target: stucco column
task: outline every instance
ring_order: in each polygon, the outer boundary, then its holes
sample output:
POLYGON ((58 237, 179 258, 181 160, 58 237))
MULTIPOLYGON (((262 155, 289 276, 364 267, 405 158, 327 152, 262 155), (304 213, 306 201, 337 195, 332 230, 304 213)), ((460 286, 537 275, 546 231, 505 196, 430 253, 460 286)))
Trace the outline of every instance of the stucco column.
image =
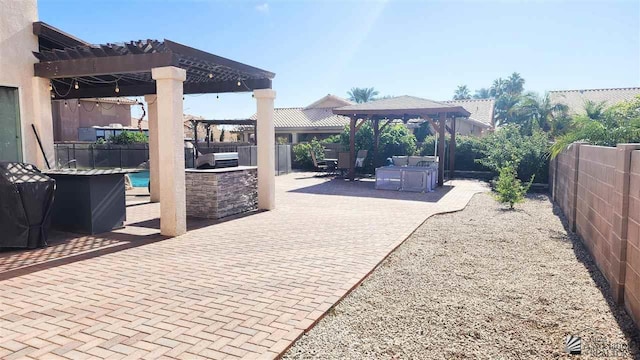
POLYGON ((276 94, 272 89, 260 89, 254 91, 254 96, 257 102, 257 135, 258 157, 257 161, 258 169, 258 209, 271 210, 275 208, 275 141, 274 118, 274 101, 276 94))
POLYGON ((145 95, 145 101, 147 104, 147 112, 149 128, 149 160, 150 182, 150 202, 160 202, 160 197, 159 193, 160 189, 159 158, 158 124, 157 109, 157 95, 145 95))
POLYGON ((292 132, 291 135, 292 136, 291 139, 291 143, 293 144, 297 144, 298 142, 298 133, 296 132, 292 132))
POLYGON ((183 83, 186 78, 186 70, 171 66, 152 69, 152 76, 156 83, 157 101, 156 99, 159 149, 159 176, 162 180, 159 185, 161 214, 160 219, 162 235, 171 236, 176 236, 186 233, 185 165, 184 157, 183 110, 183 83))

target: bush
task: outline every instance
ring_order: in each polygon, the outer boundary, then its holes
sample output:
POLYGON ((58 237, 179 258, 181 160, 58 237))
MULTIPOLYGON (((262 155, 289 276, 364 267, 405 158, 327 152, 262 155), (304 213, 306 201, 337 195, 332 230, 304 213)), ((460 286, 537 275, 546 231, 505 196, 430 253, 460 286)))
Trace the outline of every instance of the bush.
POLYGON ((502 168, 495 187, 496 195, 496 200, 501 203, 505 203, 509 204, 511 210, 514 208, 514 204, 519 203, 524 201, 524 197, 534 179, 533 176, 527 185, 522 185, 521 181, 517 178, 515 170, 513 166, 509 165, 502 168))
POLYGON ((501 128, 492 134, 482 139, 483 147, 481 151, 484 157, 476 161, 497 173, 499 173, 504 167, 511 166, 517 171, 517 176, 521 179, 528 179, 534 176, 540 182, 545 183, 548 181, 549 147, 549 142, 546 134, 538 130, 533 132, 531 136, 522 135, 518 126, 514 125, 509 125, 501 128))
POLYGON ((148 137, 142 132, 134 132, 126 130, 117 135, 111 136, 108 140, 108 142, 118 145, 139 144, 143 144, 148 143, 148 137))
POLYGON ((334 134, 320 141, 322 145, 323 144, 330 144, 341 143, 341 135, 339 134, 334 134))
POLYGON ((303 169, 313 169, 314 167, 313 162, 311 156, 311 151, 315 152, 316 160, 320 161, 324 159, 324 151, 323 147, 319 141, 314 137, 311 142, 305 143, 298 143, 293 146, 294 159, 296 167, 303 169))
MULTIPOLYGON (((484 138, 480 138, 471 136, 458 135, 456 136, 455 165, 455 169, 462 171, 492 171, 490 169, 476 161, 477 160, 485 156, 483 151, 485 146, 484 138)), ((419 154, 422 156, 434 156, 435 136, 426 136, 419 150, 419 154)), ((445 162, 448 157, 449 152, 448 148, 450 140, 448 136, 445 140, 445 162)), ((444 165, 448 166, 448 162, 444 165)))

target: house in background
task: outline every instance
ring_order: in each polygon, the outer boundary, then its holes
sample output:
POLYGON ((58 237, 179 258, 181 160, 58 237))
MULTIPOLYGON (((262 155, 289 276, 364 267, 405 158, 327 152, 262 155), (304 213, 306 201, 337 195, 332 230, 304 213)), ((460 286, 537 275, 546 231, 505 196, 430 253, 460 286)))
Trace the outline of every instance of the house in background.
POLYGON ((56 100, 52 101, 52 111, 54 142, 93 141, 101 138, 106 140, 109 136, 125 130, 138 130, 137 119, 131 119, 131 106, 138 103, 134 100, 123 98, 88 98, 90 99, 56 100))
MULTIPOLYGON (((277 140, 294 144, 309 141, 313 138, 320 140, 336 134, 340 134, 349 123, 349 117, 333 114, 332 109, 354 104, 352 102, 334 95, 330 94, 305 107, 287 108, 276 108, 274 114, 275 135, 277 140)), ((471 113, 471 117, 458 119, 456 130, 458 134, 480 136, 494 127, 494 99, 471 99, 465 100, 442 101, 442 103, 461 106, 471 113)), ((412 130, 416 128, 421 120, 409 120, 406 126, 412 130)), ((244 140, 248 142, 252 132, 248 129, 243 132, 244 140)), ((256 113, 250 118, 255 119, 256 113)))
POLYGON ((555 103, 561 103, 569 106, 569 114, 585 114, 584 107, 587 101, 591 101, 597 104, 604 102, 607 106, 611 106, 623 101, 631 100, 640 95, 640 87, 633 87, 631 88, 585 89, 579 90, 561 90, 549 91, 550 100, 555 103))
MULTIPOLYGON (((329 94, 305 107, 283 108, 274 108, 274 118, 275 134, 276 140, 295 144, 295 143, 308 141, 315 137, 320 140, 342 132, 345 126, 349 124, 349 118, 339 115, 332 114, 332 109, 353 104, 352 102, 334 95, 329 94)), ((243 133, 245 141, 249 141, 249 137, 253 134, 253 130, 247 128, 243 133)), ((250 119, 254 120, 258 117, 256 113, 250 119)))
POLYGON ((444 103, 451 105, 456 105, 461 106, 471 114, 469 118, 459 118, 456 124, 456 133, 463 135, 481 136, 495 127, 494 120, 494 115, 495 99, 468 99, 466 100, 459 100, 441 101, 444 103))

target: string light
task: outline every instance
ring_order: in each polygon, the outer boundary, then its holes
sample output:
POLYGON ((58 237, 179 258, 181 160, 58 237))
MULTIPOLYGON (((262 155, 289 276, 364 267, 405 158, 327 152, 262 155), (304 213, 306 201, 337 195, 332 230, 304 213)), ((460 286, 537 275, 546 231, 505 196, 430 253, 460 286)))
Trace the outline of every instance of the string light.
POLYGON ((55 98, 55 94, 53 93, 51 93, 51 97, 52 99, 55 98))
POLYGON ((65 99, 64 104, 65 105, 63 106, 68 107, 68 103, 65 99))
POLYGON ((100 103, 98 102, 96 102, 96 107, 100 107, 100 103))
POLYGON ((116 82, 115 92, 117 93, 121 92, 120 91, 117 81, 116 82))
POLYGON ((78 108, 82 106, 81 105, 80 100, 77 100, 77 106, 78 108))
POLYGON ((241 79, 239 78, 238 77, 237 86, 241 86, 241 79))
POLYGON ((208 76, 211 80, 213 78, 213 74, 211 73, 209 73, 208 76))
POLYGON ((77 89, 75 90, 79 89, 79 85, 77 80, 75 80, 74 89, 77 89))
POLYGON ((53 90, 53 86, 51 82, 49 84, 49 91, 52 91, 53 90))
POLYGON ((216 98, 217 99, 219 99, 219 95, 217 93, 216 98))

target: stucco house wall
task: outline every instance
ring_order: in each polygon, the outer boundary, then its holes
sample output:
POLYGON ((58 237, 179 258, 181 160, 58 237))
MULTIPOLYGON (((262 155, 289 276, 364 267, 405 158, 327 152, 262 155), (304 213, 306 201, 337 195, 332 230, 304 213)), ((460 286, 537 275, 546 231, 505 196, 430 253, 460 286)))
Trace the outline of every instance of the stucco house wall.
POLYGON ((22 156, 24 162, 32 163, 41 168, 45 167, 44 158, 39 148, 34 134, 31 125, 35 125, 43 145, 45 153, 52 165, 54 160, 53 133, 51 102, 47 79, 34 77, 34 69, 33 64, 37 61, 31 51, 38 51, 38 37, 33 34, 32 23, 38 19, 37 6, 36 0, 0 0, 0 54, 0 86, 18 88, 21 128, 22 156))
MULTIPOLYGON (((132 126, 131 112, 131 106, 127 104, 101 103, 97 106, 96 101, 80 100, 80 106, 78 106, 78 100, 61 101, 53 101, 53 117, 54 141, 79 141, 78 128, 87 128, 95 126, 108 126, 111 124, 120 124, 124 127, 132 126)), ((137 126, 137 122, 133 126, 137 126)))

